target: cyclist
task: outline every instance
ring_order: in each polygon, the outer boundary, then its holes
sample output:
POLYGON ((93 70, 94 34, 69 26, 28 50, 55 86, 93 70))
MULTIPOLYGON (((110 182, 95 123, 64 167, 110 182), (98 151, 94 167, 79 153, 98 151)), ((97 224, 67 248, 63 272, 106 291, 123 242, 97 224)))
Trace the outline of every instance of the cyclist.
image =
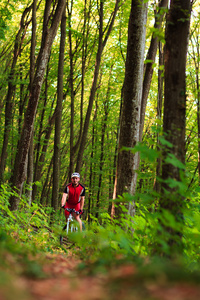
POLYGON ((65 209, 67 208, 71 208, 75 209, 76 213, 73 213, 73 216, 79 224, 80 228, 80 231, 82 231, 82 222, 80 218, 80 216, 83 212, 84 203, 85 197, 85 187, 79 182, 80 180, 80 174, 76 172, 71 175, 71 183, 67 184, 65 188, 62 196, 61 205, 65 210, 65 213, 66 221, 70 213, 65 209))

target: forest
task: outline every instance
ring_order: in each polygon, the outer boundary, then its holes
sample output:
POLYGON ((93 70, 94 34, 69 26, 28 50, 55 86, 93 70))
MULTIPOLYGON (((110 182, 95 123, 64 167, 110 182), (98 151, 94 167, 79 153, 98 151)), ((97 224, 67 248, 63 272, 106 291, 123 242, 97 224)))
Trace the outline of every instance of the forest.
POLYGON ((200 0, 19 0, 2 0, 0 4, 0 148, 0 299, 14 299, 14 294, 23 299, 63 299, 68 292, 69 299, 138 299, 200 299, 200 260, 200 206, 199 202, 200 184, 200 59, 199 33, 200 29, 200 0), (85 186, 86 192, 82 219, 85 230, 65 237, 66 243, 60 246, 59 237, 65 222, 64 212, 60 205, 65 185, 70 182, 72 172, 80 172, 80 183, 85 186))

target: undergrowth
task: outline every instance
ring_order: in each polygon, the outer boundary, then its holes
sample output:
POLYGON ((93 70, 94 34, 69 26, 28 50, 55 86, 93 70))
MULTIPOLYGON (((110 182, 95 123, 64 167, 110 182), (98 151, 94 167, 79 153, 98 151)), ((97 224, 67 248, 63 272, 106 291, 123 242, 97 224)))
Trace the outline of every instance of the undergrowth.
MULTIPOLYGON (((129 217, 123 218, 119 221, 111 219, 107 213, 102 213, 100 220, 93 218, 92 222, 83 233, 76 233, 71 235, 70 239, 75 245, 73 250, 81 259, 83 263, 78 266, 83 269, 89 264, 93 266, 96 271, 102 270, 123 262, 131 262, 143 266, 150 263, 155 266, 155 261, 160 263, 168 257, 170 253, 170 247, 167 242, 166 232, 162 232, 162 227, 159 220, 171 227, 177 229, 179 225, 173 215, 168 211, 159 212, 150 210, 148 205, 141 201, 140 204, 136 204, 136 213, 134 218, 129 217), (157 250, 158 245, 162 248, 164 255, 158 257, 157 250)), ((49 208, 45 208, 40 205, 34 203, 30 206, 26 203, 26 199, 21 199, 20 205, 18 211, 11 212, 9 209, 9 198, 12 193, 8 187, 2 186, 0 197, 0 267, 6 268, 16 262, 14 270, 25 275, 40 278, 44 276, 41 266, 41 258, 48 253, 62 253, 64 256, 67 252, 65 246, 61 247, 59 243, 59 238, 64 222, 65 222, 63 212, 59 211, 55 213, 49 208)), ((199 212, 199 205, 192 204, 189 201, 184 211, 184 224, 181 228, 182 232, 182 239, 184 247, 182 252, 170 256, 176 264, 188 271, 193 272, 199 269, 200 255, 200 235, 199 212)), ((124 201, 126 201, 127 195, 124 195, 124 201)))

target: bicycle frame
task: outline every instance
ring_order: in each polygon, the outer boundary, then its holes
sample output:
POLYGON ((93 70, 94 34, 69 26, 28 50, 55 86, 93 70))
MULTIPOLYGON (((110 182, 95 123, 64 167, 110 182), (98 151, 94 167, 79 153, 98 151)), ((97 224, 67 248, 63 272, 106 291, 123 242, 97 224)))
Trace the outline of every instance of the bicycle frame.
MULTIPOLYGON (((74 224, 73 224, 74 222, 73 213, 76 213, 75 209, 68 208, 66 209, 69 213, 69 216, 68 216, 66 225, 64 226, 63 230, 67 230, 66 231, 67 236, 68 235, 70 231, 71 233, 77 231, 78 231, 78 227, 74 224)), ((60 242, 61 246, 63 242, 63 237, 64 236, 60 235, 60 242)))
POLYGON ((74 230, 74 228, 77 228, 72 223, 74 220, 72 213, 76 211, 73 209, 68 209, 66 210, 70 212, 68 219, 67 220, 66 234, 67 233, 68 234, 69 233, 70 225, 71 223, 71 232, 75 231, 74 230))
POLYGON ((70 213, 68 218, 67 221, 66 227, 66 231, 67 235, 69 233, 69 229, 71 229, 71 232, 78 231, 78 227, 73 224, 74 219, 73 217, 73 213, 76 213, 75 209, 73 209, 67 208, 66 210, 70 213), (70 226, 71 223, 71 228, 70 226))

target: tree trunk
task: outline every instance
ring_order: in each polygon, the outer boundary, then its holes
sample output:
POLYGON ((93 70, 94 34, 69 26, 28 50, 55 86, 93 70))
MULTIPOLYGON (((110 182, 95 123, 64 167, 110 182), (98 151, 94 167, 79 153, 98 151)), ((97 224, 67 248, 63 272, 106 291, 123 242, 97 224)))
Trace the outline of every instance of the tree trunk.
POLYGON ((198 136, 198 176, 199 186, 200 184, 200 81, 199 77, 200 67, 200 54, 199 35, 199 29, 198 27, 196 37, 194 32, 190 39, 192 47, 192 59, 194 63, 195 69, 195 81, 197 93, 197 118, 198 136))
POLYGON ((45 72, 49 57, 52 45, 62 16, 63 10, 65 6, 66 0, 58 0, 57 6, 54 15, 49 18, 50 14, 51 1, 46 0, 43 29, 42 42, 40 51, 37 62, 37 66, 33 82, 33 86, 30 95, 28 105, 24 119, 24 122, 21 135, 18 146, 15 161, 12 179, 11 181, 13 189, 16 191, 17 195, 10 197, 10 210, 16 210, 19 204, 22 191, 23 184, 25 179, 25 165, 30 144, 36 112, 41 90, 45 72), (49 29, 49 21, 53 20, 49 29))
MULTIPOLYGON (((185 162, 185 124, 186 102, 186 77, 185 73, 186 67, 186 61, 188 41, 189 32, 191 5, 189 0, 179 1, 181 0, 172 0, 170 10, 167 18, 165 56, 165 71, 164 108, 163 129, 166 135, 166 139, 173 145, 173 148, 167 150, 171 153, 184 164, 185 162)), ((180 181, 180 169, 168 163, 163 163, 162 179, 173 178, 180 181)), ((166 203, 166 207, 170 207, 172 203, 166 203)))
MULTIPOLYGON (((166 182, 172 180, 175 182, 181 181, 181 174, 184 170, 176 164, 173 164, 173 160, 178 159, 183 165, 185 162, 185 130, 186 108, 186 62, 188 42, 190 22, 191 6, 190 0, 172 0, 169 12, 167 17, 166 30, 165 61, 165 70, 164 107, 164 111, 163 130, 167 141, 171 143, 172 147, 166 147, 165 152, 163 153, 162 176, 163 183, 162 186, 162 196, 160 200, 161 209, 167 209, 172 213, 179 222, 182 222, 182 215, 181 208, 183 205, 183 196, 179 192, 177 186, 173 188, 166 182), (172 163, 166 161, 166 158, 172 162, 172 163)), ((163 227, 170 235, 168 242, 171 247, 177 244, 180 246, 181 241, 179 235, 180 233, 169 227, 167 228, 163 227)))
MULTIPOLYGON (((138 165, 138 154, 134 154, 129 150, 123 150, 123 147, 133 148, 139 140, 140 116, 140 111, 142 95, 143 71, 145 40, 146 32, 147 10, 148 5, 146 1, 132 0, 131 10, 130 14, 128 30, 128 36, 127 53, 125 69, 125 77, 123 89, 123 102, 121 120, 120 128, 119 147, 117 170, 116 183, 116 197, 121 196, 126 192, 133 195, 135 191, 137 177, 135 173, 138 165)), ((118 203, 115 208, 115 213, 116 217, 119 217, 121 213, 121 209, 118 203)), ((129 206, 129 214, 133 216, 134 210, 134 205, 130 203, 129 206)))
POLYGON ((103 24, 103 15, 104 9, 103 5, 104 5, 103 1, 100 1, 99 18, 99 36, 98 49, 96 57, 95 67, 92 85, 90 92, 88 108, 87 111, 84 124, 83 131, 81 138, 80 146, 79 148, 76 167, 77 172, 80 172, 81 168, 83 155, 87 136, 92 109, 95 96, 97 83, 99 72, 100 65, 101 61, 101 57, 103 50, 106 45, 109 36, 112 30, 114 22, 119 6, 119 0, 116 0, 115 7, 115 8, 112 15, 111 21, 105 36, 104 41, 103 39, 104 35, 103 24))
POLYGON ((90 157, 90 171, 89 182, 88 199, 88 223, 92 222, 91 221, 91 217, 93 202, 93 189, 94 183, 93 185, 95 175, 94 174, 93 169, 94 169, 93 165, 94 151, 94 147, 95 129, 95 124, 97 116, 97 112, 98 108, 97 102, 96 101, 96 106, 94 115, 93 120, 92 140, 91 145, 92 143, 92 149, 90 157))
POLYGON ((9 75, 8 88, 6 99, 5 115, 4 136, 3 144, 1 153, 0 166, 0 183, 2 183, 4 179, 4 172, 6 164, 7 154, 7 150, 9 138, 10 128, 11 130, 12 118, 13 103, 12 99, 14 92, 15 88, 15 84, 13 84, 15 77, 15 69, 17 61, 18 58, 21 52, 21 49, 23 41, 26 35, 26 30, 28 26, 28 24, 26 20, 25 19, 31 8, 31 7, 27 8, 26 8, 22 15, 21 21, 20 24, 20 28, 16 36, 15 41, 13 57, 12 63, 11 70, 9 75))
MULTIPOLYGON (((33 1, 32 12, 32 31, 31 44, 30 63, 30 91, 31 91, 33 83, 35 67, 35 58, 36 38, 36 25, 37 27, 36 18, 37 0, 35 0, 33 1)), ((27 176, 27 186, 26 193, 27 201, 31 206, 32 198, 32 185, 33 181, 34 165, 34 152, 33 137, 33 133, 32 133, 29 151, 28 156, 27 176)))
POLYGON ((155 12, 155 19, 154 28, 157 32, 153 33, 152 36, 150 46, 146 58, 147 62, 145 65, 144 77, 143 86, 142 101, 141 105, 140 122, 140 143, 142 140, 143 130, 144 128, 145 114, 147 102, 148 97, 151 83, 153 74, 153 67, 152 67, 155 62, 156 55, 158 46, 158 41, 159 41, 158 37, 158 30, 161 28, 162 23, 165 12, 168 5, 169 0, 161 0, 159 3, 158 9, 159 10, 155 12))
MULTIPOLYGON (((47 127, 46 129, 42 128, 44 127, 44 121, 45 111, 47 104, 48 84, 49 65, 48 63, 45 77, 45 81, 44 86, 45 84, 44 93, 44 101, 40 117, 39 125, 40 124, 37 136, 36 137, 36 143, 35 150, 36 154, 35 154, 34 173, 34 177, 33 179, 34 183, 35 183, 40 180, 41 176, 41 171, 43 166, 41 164, 42 160, 41 159, 42 156, 44 156, 44 148, 47 142, 47 135, 48 129, 50 125, 50 121, 47 125, 47 127), (44 145, 41 154, 40 153, 41 146, 43 143, 42 138, 43 130, 46 134, 46 135, 44 139, 44 145)), ((34 201, 37 193, 37 184, 34 184, 33 186, 32 197, 32 201, 34 201)))
POLYGON ((52 177, 52 173, 49 171, 52 169, 53 161, 53 156, 52 158, 49 165, 45 181, 44 182, 41 194, 40 202, 43 206, 47 205, 46 206, 50 205, 50 201, 47 201, 51 198, 48 197, 48 193, 51 186, 52 177), (50 176, 50 180, 49 178, 50 176))
POLYGON ((74 171, 74 158, 75 154, 74 149, 74 102, 75 98, 74 85, 74 68, 73 59, 72 40, 72 32, 71 23, 72 13, 73 1, 71 1, 71 6, 70 8, 68 3, 67 7, 68 13, 68 26, 69 30, 68 30, 69 50, 70 70, 70 76, 69 80, 71 99, 71 112, 70 117, 71 115, 70 128, 70 157, 69 172, 68 179, 72 178, 71 177, 71 175, 74 171))
MULTIPOLYGON (((160 121, 162 117, 162 112, 163 94, 163 72, 161 68, 162 65, 163 67, 164 62, 163 57, 163 53, 162 44, 163 43, 159 42, 159 61, 158 80, 158 87, 157 106, 157 117, 160 121)), ((156 177, 155 181, 154 188, 156 192, 160 193, 161 187, 160 182, 156 178, 161 176, 161 170, 162 162, 160 156, 157 160, 156 173, 156 177)), ((159 134, 159 130, 157 133, 157 149, 158 151, 162 150, 160 148, 159 134)))
MULTIPOLYGON (((117 162, 118 158, 119 144, 120 126, 121 115, 122 113, 123 95, 123 88, 122 86, 121 95, 120 110, 118 124, 117 128, 116 141, 115 151, 113 165, 113 191, 112 198, 109 198, 114 200, 116 199, 116 195, 117 191, 116 192, 117 184, 117 162)), ((114 219, 115 211, 115 205, 113 200, 112 203, 111 202, 108 209, 108 213, 110 213, 112 219, 113 217, 114 219)))
MULTIPOLYGON (((42 171, 44 166, 46 153, 48 148, 48 144, 51 134, 55 120, 55 116, 56 116, 55 112, 54 112, 52 117, 51 117, 47 126, 45 130, 44 129, 45 135, 43 142, 43 147, 42 147, 40 156, 38 156, 37 164, 37 168, 35 170, 34 178, 34 182, 40 181, 40 180, 42 176, 42 171)), ((37 186, 36 183, 33 187, 33 199, 34 201, 36 196, 37 190, 37 186)))
POLYGON ((58 207, 59 191, 59 187, 60 165, 60 149, 61 145, 60 141, 61 131, 62 111, 63 93, 63 84, 64 62, 65 45, 66 33, 66 7, 63 12, 63 14, 61 22, 61 33, 60 46, 59 57, 58 76, 57 97, 57 105, 55 113, 56 114, 55 121, 55 125, 54 146, 53 169, 53 181, 52 202, 52 206, 56 212, 58 207))
POLYGON ((100 195, 102 180, 102 176, 104 161, 104 143, 106 130, 107 124, 109 104, 110 97, 109 99, 110 94, 110 90, 111 86, 110 85, 110 81, 112 73, 112 71, 113 65, 110 70, 110 74, 108 83, 108 87, 104 103, 103 102, 104 108, 104 117, 102 121, 102 127, 101 125, 102 130, 101 137, 101 152, 100 156, 99 173, 99 177, 98 188, 97 197, 96 214, 96 218, 98 218, 100 205, 100 195))

